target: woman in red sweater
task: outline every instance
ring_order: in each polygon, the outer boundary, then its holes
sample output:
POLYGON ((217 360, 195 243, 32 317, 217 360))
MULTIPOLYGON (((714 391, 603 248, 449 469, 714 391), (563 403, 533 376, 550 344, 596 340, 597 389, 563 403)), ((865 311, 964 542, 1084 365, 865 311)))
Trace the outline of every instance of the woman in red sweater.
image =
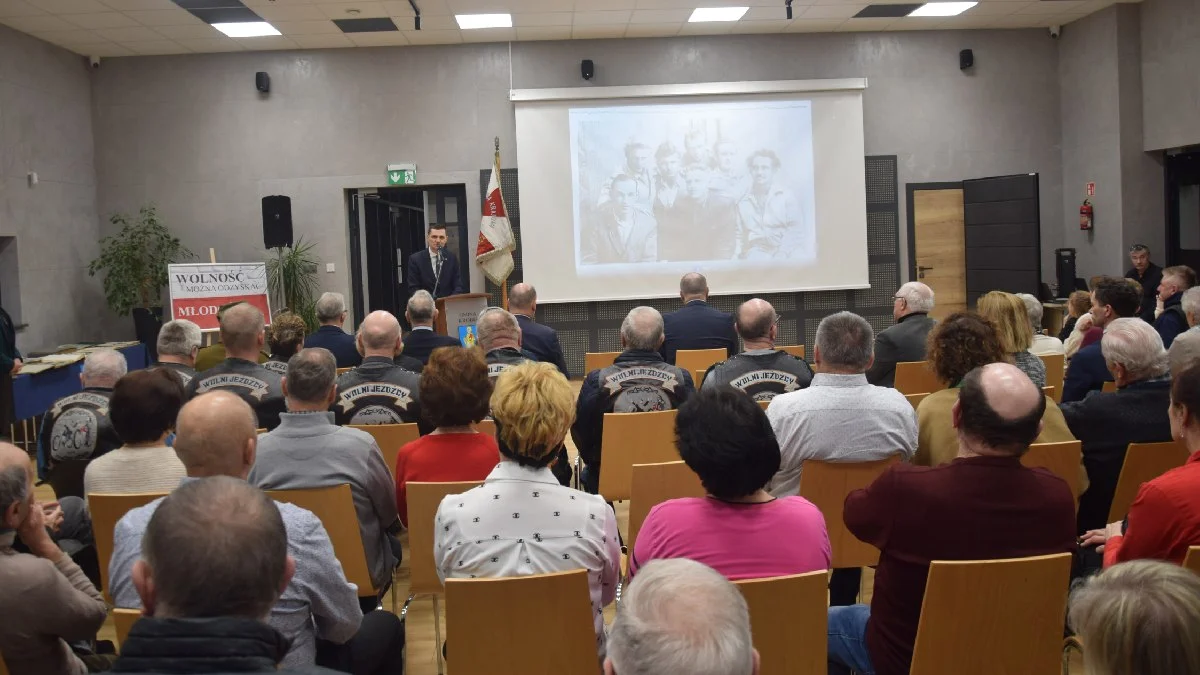
POLYGON ((396 464, 396 497, 400 520, 407 528, 406 486, 408 482, 446 482, 484 480, 500 461, 499 449, 495 439, 476 430, 475 425, 488 415, 491 386, 485 361, 477 350, 453 347, 434 350, 421 375, 419 393, 423 413, 436 428, 433 432, 400 448, 396 464))

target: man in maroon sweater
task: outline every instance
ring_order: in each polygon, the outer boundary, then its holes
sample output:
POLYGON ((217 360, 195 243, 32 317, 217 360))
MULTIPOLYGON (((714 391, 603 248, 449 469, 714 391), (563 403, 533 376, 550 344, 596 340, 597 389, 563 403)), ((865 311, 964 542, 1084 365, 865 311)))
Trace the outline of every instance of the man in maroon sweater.
POLYGON ((1076 548, 1074 499, 1065 482, 1045 469, 1026 469, 1019 460, 1040 431, 1046 399, 1023 372, 1011 365, 998 363, 975 369, 964 378, 951 420, 959 435, 959 457, 949 464, 931 468, 897 464, 867 488, 850 493, 845 503, 844 518, 851 533, 881 550, 871 606, 832 607, 829 611, 828 643, 829 673, 848 673, 850 668, 862 675, 908 675, 931 560, 967 560, 1011 558, 1069 552, 1076 548))

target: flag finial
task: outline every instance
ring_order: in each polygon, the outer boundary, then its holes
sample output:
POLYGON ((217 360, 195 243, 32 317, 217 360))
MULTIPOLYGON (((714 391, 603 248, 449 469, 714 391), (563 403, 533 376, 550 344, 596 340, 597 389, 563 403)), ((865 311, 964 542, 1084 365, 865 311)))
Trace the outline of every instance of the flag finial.
POLYGON ((494 138, 494 144, 495 150, 498 155, 499 152, 500 142, 498 136, 494 138))

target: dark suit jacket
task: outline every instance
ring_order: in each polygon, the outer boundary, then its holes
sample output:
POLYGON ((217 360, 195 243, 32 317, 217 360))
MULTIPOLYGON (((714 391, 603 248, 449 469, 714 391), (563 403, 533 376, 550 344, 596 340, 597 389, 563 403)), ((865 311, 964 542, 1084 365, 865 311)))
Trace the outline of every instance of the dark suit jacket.
POLYGON ((421 361, 403 353, 398 355, 394 359, 395 365, 405 369, 419 374, 423 369, 424 365, 421 361))
POLYGON ((1125 278, 1132 279, 1138 282, 1142 287, 1142 298, 1139 310, 1137 315, 1147 322, 1153 324, 1155 320, 1154 313, 1157 302, 1157 288, 1162 282, 1162 268, 1151 262, 1148 266, 1143 276, 1139 277, 1136 268, 1132 268, 1125 273, 1125 278))
POLYGON ((556 332, 553 328, 537 323, 533 318, 517 314, 516 318, 522 331, 522 346, 523 350, 533 355, 537 361, 551 363, 557 367, 565 377, 570 378, 563 351, 556 332))
POLYGON ((357 350, 355 337, 347 333, 337 326, 326 325, 319 327, 317 331, 306 338, 304 344, 304 348, 323 348, 329 350, 335 357, 338 368, 356 367, 363 360, 357 350))
POLYGON ((1179 292, 1164 301, 1164 310, 1154 322, 1154 327, 1162 339, 1164 348, 1169 348, 1177 336, 1189 328, 1184 310, 1181 305, 1183 292, 1179 292))
POLYGON ((0 307, 0 373, 6 375, 11 371, 14 361, 23 357, 16 348, 15 333, 15 325, 11 317, 4 309, 0 307))
POLYGON ((732 316, 713 308, 702 300, 693 300, 677 311, 664 315, 665 339, 660 352, 666 362, 675 365, 676 351, 681 350, 725 348, 728 356, 738 354, 739 344, 732 316))
POLYGON ((420 361, 423 365, 427 364, 429 357, 433 350, 440 347, 455 346, 462 346, 457 338, 438 334, 431 330, 420 328, 412 331, 404 340, 404 348, 402 354, 420 361))
POLYGON ((897 362, 923 361, 926 357, 926 337, 937 322, 925 313, 913 313, 900 318, 896 324, 882 331, 876 336, 874 362, 866 374, 869 382, 877 386, 894 387, 895 369, 897 362))
POLYGON ((444 257, 440 277, 436 276, 429 249, 425 248, 411 255, 408 261, 407 272, 407 285, 410 295, 418 290, 425 290, 429 292, 436 298, 442 298, 452 295, 460 294, 465 292, 460 278, 458 261, 452 253, 443 249, 444 257), (435 289, 435 279, 438 283, 435 289))
POLYGON ((1114 379, 1108 369, 1102 354, 1100 342, 1096 342, 1081 348, 1071 360, 1065 379, 1062 399, 1063 403, 1081 401, 1090 391, 1102 389, 1104 383, 1114 379))

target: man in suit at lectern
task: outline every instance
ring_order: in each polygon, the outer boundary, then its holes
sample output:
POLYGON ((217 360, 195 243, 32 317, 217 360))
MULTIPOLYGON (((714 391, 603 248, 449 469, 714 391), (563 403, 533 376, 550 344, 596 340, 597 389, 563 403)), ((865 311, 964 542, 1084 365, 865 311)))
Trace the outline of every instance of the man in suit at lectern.
POLYGON ((447 240, 446 227, 442 224, 431 224, 427 236, 428 248, 417 252, 410 256, 407 269, 407 284, 410 295, 419 290, 428 291, 435 299, 465 293, 460 277, 458 261, 453 254, 445 250, 447 240))

